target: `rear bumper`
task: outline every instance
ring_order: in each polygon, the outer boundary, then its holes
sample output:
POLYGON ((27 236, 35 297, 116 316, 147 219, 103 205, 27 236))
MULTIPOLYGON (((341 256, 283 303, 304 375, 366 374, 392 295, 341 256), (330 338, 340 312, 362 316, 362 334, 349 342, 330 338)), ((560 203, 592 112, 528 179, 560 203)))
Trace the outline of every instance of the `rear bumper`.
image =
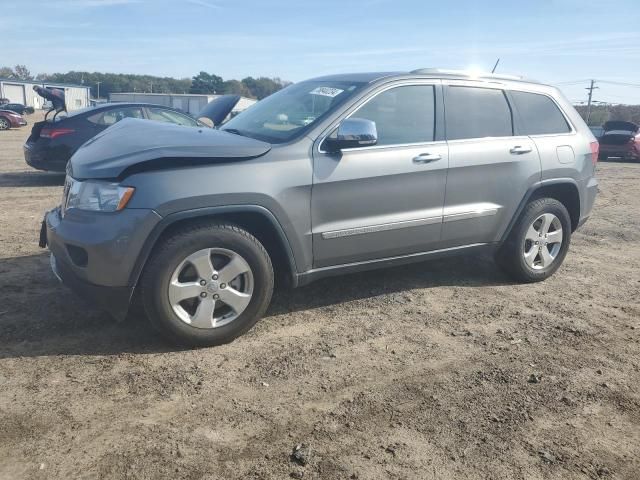
POLYGON ((37 146, 37 144, 31 143, 26 143, 23 147, 23 151, 25 160, 28 165, 39 170, 55 172, 66 172, 67 159, 59 160, 52 160, 47 158, 45 150, 37 146))
POLYGON ((593 208, 598 191, 598 182, 596 177, 591 177, 583 184, 581 198, 581 210, 578 224, 578 228, 586 222, 590 216, 593 208))
POLYGON ((119 321, 125 318, 135 285, 130 279, 133 266, 147 237, 160 218, 154 211, 137 209, 125 210, 113 214, 76 211, 70 211, 62 218, 58 207, 46 214, 44 222, 43 242, 47 245, 52 255, 51 265, 54 272, 61 281, 82 297, 108 312, 119 321))
POLYGON ((599 156, 602 158, 611 157, 618 157, 628 159, 640 159, 640 151, 633 145, 614 145, 600 144, 599 156))

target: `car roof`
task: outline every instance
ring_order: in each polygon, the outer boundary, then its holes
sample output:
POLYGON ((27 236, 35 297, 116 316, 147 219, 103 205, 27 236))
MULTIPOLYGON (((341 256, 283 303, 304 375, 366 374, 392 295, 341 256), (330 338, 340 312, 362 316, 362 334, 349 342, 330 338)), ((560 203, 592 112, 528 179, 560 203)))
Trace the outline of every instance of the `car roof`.
POLYGON ((540 82, 515 75, 510 75, 460 70, 453 70, 433 68, 423 68, 405 72, 400 71, 390 72, 349 73, 317 77, 310 80, 313 81, 338 81, 353 82, 374 83, 385 80, 394 80, 422 78, 453 79, 454 80, 472 80, 502 82, 520 82, 535 85, 545 85, 540 82))
POLYGON ((127 107, 131 106, 150 107, 157 107, 170 110, 179 111, 179 110, 173 107, 158 104, 139 102, 107 102, 95 106, 91 111, 97 111, 117 107, 127 107))

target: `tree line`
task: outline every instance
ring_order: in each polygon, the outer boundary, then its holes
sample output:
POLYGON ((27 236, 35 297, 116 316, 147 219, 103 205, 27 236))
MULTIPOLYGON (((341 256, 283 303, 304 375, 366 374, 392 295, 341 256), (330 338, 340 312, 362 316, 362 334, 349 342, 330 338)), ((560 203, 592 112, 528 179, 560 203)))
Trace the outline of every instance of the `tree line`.
MULTIPOLYGON (((640 105, 601 105, 593 106, 592 104, 589 125, 598 126, 602 125, 609 120, 628 121, 640 125, 640 105)), ((587 120, 588 107, 584 105, 576 106, 576 110, 579 112, 583 119, 587 120)))
POLYGON ((78 84, 90 86, 92 97, 108 98, 110 93, 125 92, 156 93, 170 93, 219 94, 238 94, 259 100, 283 88, 291 83, 277 78, 260 77, 256 78, 248 77, 241 80, 232 79, 226 80, 219 76, 202 71, 191 78, 177 78, 146 75, 93 72, 71 71, 64 73, 40 73, 33 75, 25 65, 17 65, 13 67, 0 67, 0 78, 78 84))

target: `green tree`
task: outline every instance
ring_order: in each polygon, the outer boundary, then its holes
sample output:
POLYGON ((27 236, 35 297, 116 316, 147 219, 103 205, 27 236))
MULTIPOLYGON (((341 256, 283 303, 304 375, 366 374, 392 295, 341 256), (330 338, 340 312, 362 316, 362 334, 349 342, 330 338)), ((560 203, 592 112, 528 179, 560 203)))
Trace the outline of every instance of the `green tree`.
POLYGON ((222 78, 216 75, 201 71, 199 74, 193 77, 190 89, 190 93, 199 94, 210 94, 221 93, 223 90, 224 82, 222 78))
POLYGON ((14 72, 15 78, 22 80, 32 80, 33 78, 29 70, 25 65, 19 65, 21 64, 14 66, 14 72))
POLYGON ((3 78, 15 78, 15 75, 13 70, 11 67, 3 66, 4 67, 0 67, 0 77, 3 78))
POLYGON ((283 88, 287 83, 282 81, 278 78, 273 78, 261 77, 257 78, 249 77, 245 77, 242 81, 250 93, 251 96, 260 100, 283 88))
POLYGON ((241 82, 237 80, 233 79, 229 80, 223 82, 222 91, 221 93, 228 94, 235 94, 250 97, 251 93, 245 85, 241 82))

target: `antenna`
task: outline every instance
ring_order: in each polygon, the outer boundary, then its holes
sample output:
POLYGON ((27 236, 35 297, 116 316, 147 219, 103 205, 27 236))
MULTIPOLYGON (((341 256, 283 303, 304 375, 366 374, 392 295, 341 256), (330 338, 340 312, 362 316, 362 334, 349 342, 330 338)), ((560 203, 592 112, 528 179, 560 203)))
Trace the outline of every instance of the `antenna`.
POLYGON ((495 73, 495 72, 500 61, 500 58, 498 58, 491 72, 492 74, 495 73))

